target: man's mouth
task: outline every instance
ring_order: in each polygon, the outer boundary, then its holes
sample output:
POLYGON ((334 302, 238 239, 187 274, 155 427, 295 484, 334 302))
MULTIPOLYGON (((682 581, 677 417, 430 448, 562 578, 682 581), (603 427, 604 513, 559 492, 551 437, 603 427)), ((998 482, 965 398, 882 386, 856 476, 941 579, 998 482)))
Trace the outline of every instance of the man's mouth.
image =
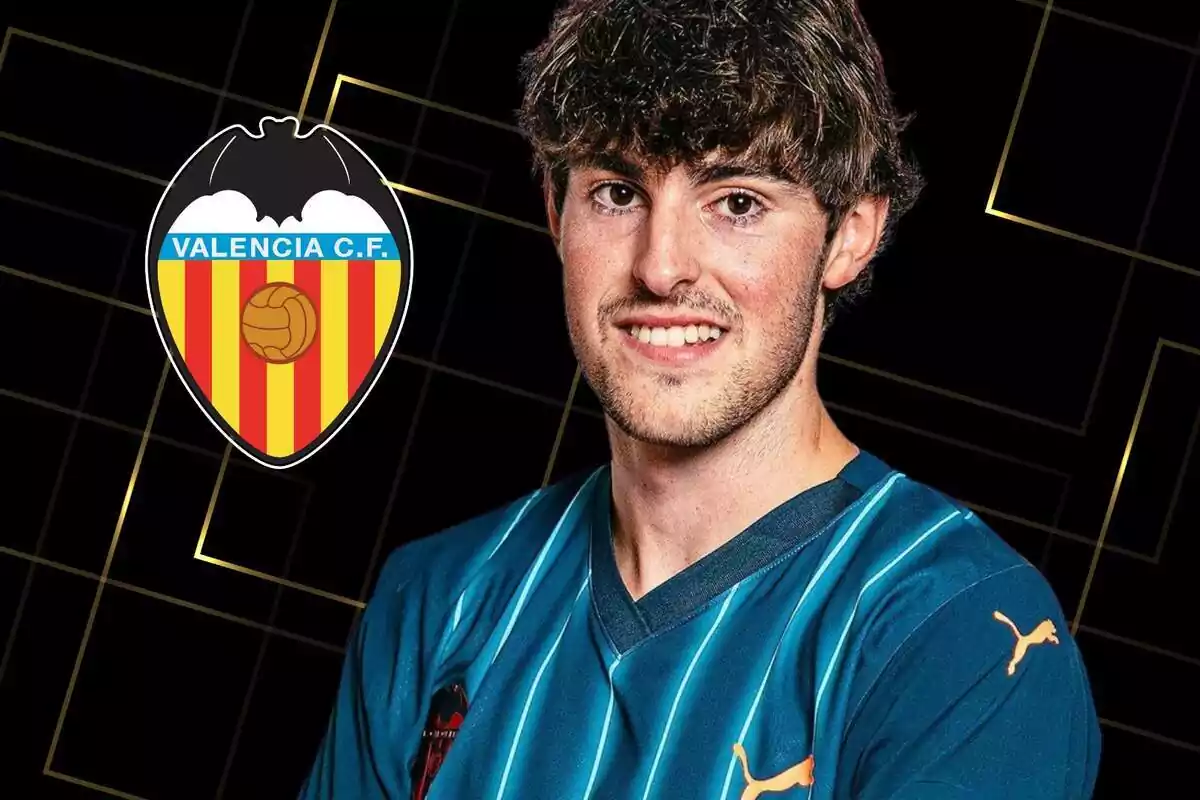
POLYGON ((634 324, 623 328, 628 335, 642 343, 654 346, 678 348, 704 344, 718 339, 724 332, 720 327, 708 324, 696 324, 665 326, 655 326, 634 324))

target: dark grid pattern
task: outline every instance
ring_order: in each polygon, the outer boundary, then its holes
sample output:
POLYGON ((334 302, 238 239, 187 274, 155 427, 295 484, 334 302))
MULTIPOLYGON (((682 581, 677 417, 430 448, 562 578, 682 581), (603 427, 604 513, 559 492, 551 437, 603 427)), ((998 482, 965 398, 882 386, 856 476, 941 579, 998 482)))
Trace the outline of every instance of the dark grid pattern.
MULTIPOLYGON (((0 68, 0 203, 8 231, 0 253, 0 324, 10 346, 0 356, 0 402, 12 431, 0 558, 0 617, 11 620, 0 664, 0 720, 25 720, 6 757, 16 797, 285 797, 293 795, 324 724, 346 635, 387 551, 605 458, 604 422, 566 344, 557 269, 522 144, 509 123, 517 97, 515 58, 544 34, 549 5, 458 2, 384 10, 359 0, 293 2, 208 3, 181 38, 175 15, 78 18, 51 9, 9 17, 0 68), (394 361, 351 425, 315 459, 280 474, 233 455, 166 368, 146 305, 141 245, 158 192, 207 131, 298 110, 311 122, 328 120, 361 144, 395 184, 413 227, 417 260, 413 306, 394 361), (457 491, 452 506, 431 502, 450 486, 457 491)), ((865 447, 971 505, 1046 572, 1076 625, 1105 723, 1101 797, 1194 769, 1200 734, 1189 688, 1200 665, 1200 639, 1167 615, 1188 602, 1197 509, 1192 455, 1200 424, 1200 326, 1195 315, 1200 254, 1185 222, 1200 156, 1200 91, 1194 78, 1200 15, 1170 2, 1135 4, 990 0, 963 17, 951 42, 935 32, 940 6, 865 2, 903 106, 920 111, 911 137, 933 186, 879 269, 876 297, 835 329, 822 362, 821 384, 840 424, 865 447)))

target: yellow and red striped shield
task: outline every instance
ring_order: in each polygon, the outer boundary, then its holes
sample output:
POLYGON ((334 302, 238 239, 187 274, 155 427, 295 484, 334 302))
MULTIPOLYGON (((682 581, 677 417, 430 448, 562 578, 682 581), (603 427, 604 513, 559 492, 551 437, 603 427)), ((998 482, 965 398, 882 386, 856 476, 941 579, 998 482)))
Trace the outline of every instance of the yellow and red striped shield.
MULTIPOLYGON (((147 282, 159 332, 177 371, 210 420, 246 455, 267 466, 287 468, 311 456, 348 421, 382 371, 398 337, 407 306, 411 267, 408 231, 398 202, 379 174, 364 182, 375 196, 365 196, 347 166, 343 187, 326 175, 299 190, 300 197, 286 199, 248 184, 244 168, 220 186, 205 180, 200 194, 182 180, 194 165, 207 178, 216 165, 210 151, 232 144, 252 150, 242 138, 245 129, 229 130, 213 138, 190 159, 164 195, 147 248, 147 282), (271 211, 285 218, 278 224, 271 211), (170 218, 159 219, 165 207, 170 218)), ((338 153, 344 163, 352 154, 378 173, 366 157, 339 134, 338 153)), ((269 160, 268 137, 251 137, 253 161, 269 160)), ((312 168, 294 154, 275 165, 277 171, 312 168)), ((318 126, 303 138, 282 139, 285 145, 305 140, 326 126, 318 126)), ((318 158, 328 154, 315 149, 308 153, 318 158)))

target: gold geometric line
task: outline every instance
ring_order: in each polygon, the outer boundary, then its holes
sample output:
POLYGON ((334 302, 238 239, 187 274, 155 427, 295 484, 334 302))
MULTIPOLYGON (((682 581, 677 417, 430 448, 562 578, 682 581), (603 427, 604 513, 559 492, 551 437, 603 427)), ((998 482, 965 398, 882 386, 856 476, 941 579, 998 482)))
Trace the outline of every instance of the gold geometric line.
POLYGON ((1079 429, 1068 425, 995 403, 926 383, 878 368, 852 361, 826 353, 819 354, 820 360, 848 368, 960 402, 1073 435, 1082 435, 1079 429))
POLYGON ((1200 658, 1189 656, 1138 640, 1122 636, 1089 626, 1081 626, 1079 630, 1084 633, 1101 637, 1129 646, 1185 663, 1191 666, 1200 667, 1200 658))
MULTIPOLYGON (((63 406, 52 402, 0 387, 0 396, 29 404, 33 406, 132 435, 142 436, 143 429, 63 406)), ((221 459, 221 454, 190 443, 180 441, 160 434, 152 433, 150 439, 155 442, 208 458, 221 459)), ((312 485, 309 480, 292 474, 282 474, 278 471, 250 462, 245 466, 275 475, 282 479, 308 486, 312 485)))
POLYGON ((523 220, 498 213, 473 205, 390 181, 385 181, 386 185, 401 192, 431 200, 463 210, 473 212, 485 217, 510 224, 539 233, 548 235, 549 231, 546 227, 537 225, 523 220))
POLYGON ((90 291, 32 273, 27 272, 0 264, 0 273, 28 280, 42 285, 71 293, 79 296, 98 301, 127 310, 147 315, 153 315, 150 309, 96 292, 90 291))
POLYGON ((323 120, 323 124, 327 125, 331 125, 331 121, 334 109, 336 105, 344 79, 342 75, 338 74, 335 79, 335 83, 333 87, 323 120))
MULTIPOLYGON (((215 94, 220 94, 220 90, 192 80, 167 73, 80 47, 75 45, 20 29, 9 27, 9 33, 45 45, 65 50, 72 53, 121 67, 203 92, 215 94)), ((239 95, 229 94, 230 99, 242 99, 239 95)), ((0 67, 4 62, 0 61, 0 67)))
POLYGON ((129 237, 135 236, 137 232, 132 228, 97 218, 75 210, 65 208, 37 199, 24 196, 5 190, 0 189, 0 198, 6 199, 26 204, 40 209, 49 211, 100 227, 123 233, 129 237))
MULTIPOLYGON (((362 88, 419 105, 423 109, 433 109, 519 134, 519 129, 483 116, 431 101, 403 92, 339 73, 336 79, 324 120, 326 124, 330 125, 343 83, 362 88)), ((549 228, 482 208, 478 206, 414 188, 398 182, 384 181, 387 185, 396 190, 427 199, 536 232, 549 235, 549 228)))
POLYGON ((366 603, 355 600, 351 597, 345 597, 305 584, 272 575, 268 572, 261 572, 239 564, 214 558, 203 553, 197 553, 195 558, 200 561, 218 566, 256 578, 261 578, 266 581, 309 594, 354 608, 366 608, 366 603))
MULTIPOLYGON (((500 382, 493 379, 482 377, 465 371, 439 364, 430 360, 394 351, 392 358, 399 361, 439 372, 443 374, 460 378, 475 383, 499 390, 557 408, 561 408, 564 401, 500 382)), ((602 418, 601 414, 590 409, 577 409, 581 413, 587 413, 593 416, 602 418)))
POLYGON ((194 558, 200 558, 215 508, 221 487, 230 458, 232 450, 232 443, 227 443, 222 455, 214 485, 212 490, 193 555, 194 558))
MULTIPOLYGON (((214 796, 214 800, 222 800, 234 763, 255 691, 258 685, 270 640, 270 636, 264 635, 261 639, 255 661, 235 726, 219 781, 214 796)), ((282 568, 284 578, 289 575, 293 565, 295 555, 310 507, 313 494, 310 490, 305 496, 282 568)), ((267 619, 268 624, 275 625, 283 595, 283 586, 278 586, 275 591, 267 619)))
MULTIPOLYGON (((43 517, 34 545, 35 554, 41 553, 50 530, 54 513, 67 471, 69 459, 77 438, 82 420, 78 417, 73 417, 69 425, 60 460, 45 506, 43 517)), ((76 404, 76 410, 83 411, 88 401, 115 310, 114 306, 107 306, 104 311, 92 354, 76 404)), ((29 564, 17 604, 11 619, 10 629, 0 656, 0 683, 2 683, 12 652, 16 633, 21 623, 32 586, 36 569, 35 565, 29 564)), ((123 280, 128 265, 134 238, 127 234, 112 291, 115 296, 123 280)))
MULTIPOLYGON (((189 88, 249 106, 279 116, 294 114, 290 109, 233 92, 225 91, 214 87, 80 47, 64 42, 10 27, 6 32, 5 43, 12 33, 38 43, 64 50, 189 88)), ((408 151, 412 148, 373 134, 346 127, 338 127, 342 132, 387 146, 408 151)), ((481 174, 486 172, 477 166, 432 153, 421 152, 422 157, 450 164, 468 171, 481 174)), ((310 116, 300 116, 304 122, 319 123, 321 119, 310 116)), ((0 69, 3 65, 3 47, 0 47, 0 69)))
POLYGON ((1134 419, 1118 469, 1109 501, 1088 569, 1081 595, 1071 626, 1071 633, 1075 634, 1079 627, 1107 534, 1115 506, 1128 464, 1136 434, 1139 427, 1162 350, 1164 341, 1160 338, 1156 344, 1151 362, 1138 403, 1134 419))
MULTIPOLYGON (((1066 531, 1054 526, 1041 523, 958 498, 958 502, 980 514, 986 514, 991 516, 1080 544, 1091 546, 1097 544, 1094 539, 1066 531)), ((1153 559, 1148 555, 1114 545, 1106 544, 1102 547, 1105 551, 1123 556, 1146 563, 1153 564, 1153 559)))
POLYGON ((487 117, 396 90, 347 75, 339 74, 338 81, 400 99, 432 109, 440 111, 513 133, 520 134, 521 130, 515 125, 498 121, 487 117))
MULTIPOLYGON (((437 51, 433 60, 423 98, 431 98, 436 90, 439 76, 450 41, 459 6, 459 0, 452 0, 437 51)), ((430 106, 422 105, 418 113, 413 132, 412 143, 415 147, 419 142, 430 106)), ((401 182, 407 183, 413 161, 413 154, 410 153, 406 158, 400 177, 401 182)), ((480 203, 486 195, 486 185, 480 194, 480 203)))
POLYGON ((1198 408, 1186 446, 1181 467, 1178 473, 1169 503, 1167 514, 1160 532, 1154 553, 1154 560, 1156 564, 1161 563, 1161 559, 1167 537, 1176 512, 1185 477, 1189 469, 1198 434, 1200 434, 1200 408, 1198 408))
POLYGON ((4 131, 0 131, 0 138, 67 158, 76 161, 165 187, 170 182, 140 172, 115 165, 54 146, 43 143, 4 131))
POLYGON ((302 97, 297 117, 303 119, 306 112, 311 92, 316 78, 326 42, 336 9, 337 0, 331 0, 319 40, 302 97))
POLYGON ((43 775, 106 794, 127 800, 147 800, 145 798, 96 783, 48 769, 44 769, 43 775))
POLYGON ((1189 355, 1200 357, 1200 347, 1190 345, 1176 340, 1160 339, 1158 345, 1163 348, 1176 350, 1189 355))
POLYGON ((246 4, 235 38, 218 98, 215 104, 208 131, 208 135, 210 138, 217 133, 217 127, 226 102, 235 69, 254 4, 253 0, 247 0, 246 4))
MULTIPOLYGON (((363 579, 358 596, 361 601, 367 601, 375 569, 381 556, 383 544, 399 492, 417 436, 417 426, 426 404, 431 389, 434 372, 427 369, 423 374, 421 383, 395 469, 388 490, 382 515, 363 575, 363 579)), ((439 321, 437 332, 430 352, 432 361, 438 361, 448 331, 454 305, 469 257, 470 252, 479 224, 479 216, 472 216, 470 220, 439 321)), ((481 203, 486 196, 488 183, 486 178, 478 196, 481 203)), ((419 125, 414 132, 414 144, 419 138, 421 130, 419 125)), ((432 74, 430 80, 431 91, 436 74, 432 74)), ((453 22, 453 11, 449 23, 453 22)))
POLYGON ((1119 327, 1132 285, 1138 263, 1136 259, 1131 259, 1127 266, 1098 362, 1080 424, 1080 430, 1086 433, 1090 426, 1095 407, 1099 400, 1101 387, 1117 337, 1119 327))
POLYGON ((198 560, 271 582, 283 587, 290 588, 355 608, 364 608, 365 604, 354 599, 323 590, 309 585, 277 576, 204 554, 202 550, 232 450, 232 445, 228 445, 225 451, 211 495, 193 557, 198 560))
MULTIPOLYGON (((1194 56, 1189 63, 1160 157, 1133 248, 1137 253, 1143 251, 1157 204, 1160 190, 1165 177, 1178 131, 1188 99, 1198 60, 1194 56)), ((1085 431, 1089 428, 1094 410, 1099 398, 1101 385, 1103 380, 1137 265, 1137 259, 1131 259, 1125 275, 1088 399, 1083 416, 1082 427, 1085 431)))
MULTIPOLYGON (((275 627, 176 597, 130 583, 110 578, 106 582, 107 587, 126 591, 227 621, 338 654, 344 653, 344 648, 316 639, 275 627)), ((99 581, 99 574, 5 546, 0 546, 0 554, 22 559, 38 565, 84 578, 99 581)))
MULTIPOLYGON (((1118 32, 1140 39, 1170 48, 1193 54, 1200 53, 1200 48, 1191 46, 1155 35, 1143 32, 1133 28, 1110 22, 1069 9, 1055 7, 1052 11, 1056 14, 1099 27, 1118 32)), ((1016 0, 1017 2, 1036 8, 1044 8, 1045 4, 1040 0, 1016 0)))
MULTIPOLYGON (((1051 527, 1058 529, 1061 525, 1061 519, 1067 503, 1071 488, 1072 476, 1068 476, 1061 487, 1060 494, 1051 522, 1051 527)), ((1039 570, 1044 573, 1046 572, 1055 537, 1048 535, 1044 541, 1038 565, 1039 570)))
POLYGON ((995 209, 986 209, 987 214, 1036 229, 1131 258, 1137 261, 1148 263, 1192 276, 1200 276, 1200 270, 1131 249, 1078 234, 995 209))
POLYGON ((1043 473, 1065 480, 1070 479, 1070 474, 1058 469, 1010 455, 952 437, 925 430, 869 412, 859 410, 836 403, 826 401, 825 406, 830 409, 865 419, 939 442, 984 455, 994 459, 1015 464, 1034 471, 1043 473))
POLYGON ((993 208, 1001 180, 1011 149, 1019 121, 1031 82, 1036 62, 1053 7, 1053 0, 1048 0, 1045 6, 1033 49, 1018 97, 1008 132, 985 209, 989 213, 993 208))
POLYGON ((4 37, 2 41, 0 41, 0 70, 2 70, 7 54, 11 38, 15 29, 11 27, 6 29, 4 37))
POLYGON ((1200 745, 1190 743, 1169 737, 1141 728, 1104 718, 1099 719, 1100 724, 1128 733, 1141 736, 1163 744, 1187 750, 1196 753, 1200 753, 1200 745))
MULTIPOLYGON (((0 555, 6 555, 21 559, 37 565, 55 569, 79 577, 95 580, 99 580, 99 575, 90 571, 48 559, 44 557, 0 545, 0 555)), ((110 586, 114 583, 109 581, 110 586)))
POLYGON ((553 445, 549 456, 542 483, 543 489, 549 485, 572 408, 582 374, 581 365, 577 364, 568 395, 559 423, 553 445))
POLYGON ((129 480, 93 599, 83 634, 43 768, 43 772, 50 772, 65 719, 82 664, 116 549, 149 440, 149 435, 155 419, 170 370, 169 362, 164 364, 129 480))
POLYGON ((262 632, 308 645, 334 653, 344 653, 344 648, 303 635, 294 633, 255 621, 194 603, 183 599, 170 596, 142 587, 115 580, 109 580, 108 585, 154 599, 258 630, 262 632))

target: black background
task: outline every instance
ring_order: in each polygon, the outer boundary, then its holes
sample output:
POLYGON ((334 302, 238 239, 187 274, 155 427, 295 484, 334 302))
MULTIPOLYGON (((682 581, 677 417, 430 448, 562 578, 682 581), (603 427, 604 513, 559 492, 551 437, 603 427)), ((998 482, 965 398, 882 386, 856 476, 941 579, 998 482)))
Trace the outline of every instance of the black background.
MULTIPOLYGON (((5 428, 0 496, 0 796, 20 798, 293 798, 327 721, 346 637, 386 552, 607 457, 599 405, 575 373, 564 325, 559 273, 523 142, 511 128, 519 56, 546 34, 549 0, 416 2, 227 0, 171 9, 115 4, 88 13, 46 2, 6 5, 0 81, 0 416, 5 428), (303 109, 309 123, 329 120, 358 143, 400 189, 416 252, 413 301, 394 359, 352 423, 315 457, 284 473, 233 455, 166 366, 148 309, 142 248, 153 209, 167 180, 198 145, 219 128, 303 109)), ((1046 573, 1077 630, 1105 727, 1099 797, 1181 797, 1200 763, 1200 640, 1194 618, 1200 506, 1193 446, 1200 421, 1200 245, 1195 232, 1200 156, 1200 4, 1164 0, 972 0, 865 0, 900 105, 919 114, 909 136, 931 186, 880 264, 873 297, 833 327, 820 368, 821 390, 849 435, 908 474, 966 502, 1046 573)))

